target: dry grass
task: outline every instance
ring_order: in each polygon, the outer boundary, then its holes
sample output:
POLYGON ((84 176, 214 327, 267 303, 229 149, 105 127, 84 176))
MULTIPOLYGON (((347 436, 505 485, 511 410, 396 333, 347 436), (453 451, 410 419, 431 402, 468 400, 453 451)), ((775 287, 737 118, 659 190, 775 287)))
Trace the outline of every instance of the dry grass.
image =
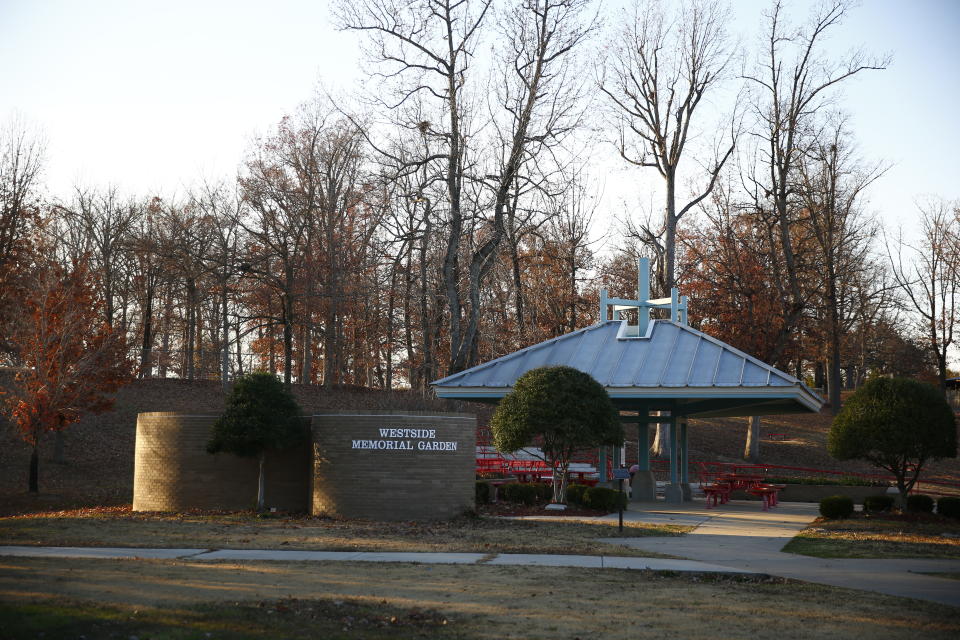
POLYGON ((289 549, 337 551, 474 552, 487 553, 528 553, 651 556, 651 553, 598 542, 596 538, 678 535, 691 528, 625 522, 624 534, 618 534, 616 522, 584 521, 543 522, 471 517, 467 516, 447 521, 386 523, 306 517, 257 518, 252 512, 213 514, 167 514, 132 512, 127 507, 38 514, 0 518, 0 539, 4 544, 54 546, 98 546, 182 548, 289 549))
POLYGON ((960 521, 947 519, 932 515, 912 514, 886 514, 876 515, 857 513, 849 519, 830 520, 819 518, 784 547, 784 551, 823 558, 960 558, 960 521))
MULTIPOLYGON (((344 616, 352 616, 351 607, 363 607, 374 616, 427 611, 428 620, 446 620, 449 625, 406 628, 400 637, 452 637, 466 640, 497 639, 741 638, 780 640, 827 638, 952 639, 960 635, 956 608, 875 594, 757 577, 697 575, 683 576, 634 571, 559 568, 345 563, 217 563, 150 561, 109 561, 16 558, 0 560, 0 599, 15 611, 48 603, 52 608, 67 599, 87 617, 107 607, 123 613, 127 624, 140 617, 176 620, 179 634, 138 633, 140 637, 202 637, 213 630, 215 637, 368 637, 354 621, 348 632, 316 619, 338 602, 345 606, 344 616), (230 633, 219 633, 218 621, 230 621, 230 633), (291 608, 289 598, 297 598, 299 603, 291 608)), ((122 637, 137 634, 139 627, 125 625, 122 637)))

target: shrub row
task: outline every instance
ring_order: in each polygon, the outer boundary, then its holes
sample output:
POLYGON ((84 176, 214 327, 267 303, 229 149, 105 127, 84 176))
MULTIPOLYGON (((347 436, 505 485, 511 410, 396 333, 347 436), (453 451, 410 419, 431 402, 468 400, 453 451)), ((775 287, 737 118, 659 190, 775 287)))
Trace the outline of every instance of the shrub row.
POLYGON ((826 485, 853 486, 887 486, 886 482, 864 478, 856 476, 810 477, 773 476, 765 478, 765 482, 772 484, 826 485))
POLYGON ((937 513, 942 516, 954 518, 960 518, 960 497, 946 496, 940 498, 937 502, 937 513))
POLYGON ((538 483, 508 483, 500 486, 499 490, 499 494, 504 501, 528 505, 532 505, 551 500, 553 495, 552 487, 550 484, 538 483))
MULTIPOLYGON (((849 517, 853 512, 854 508, 852 499, 842 495, 836 495, 822 499, 820 503, 820 512, 824 517, 832 519, 849 517)), ((865 512, 876 513, 892 510, 896 498, 887 494, 865 497, 863 505, 865 512)), ((931 496, 920 494, 914 494, 907 497, 906 511, 920 513, 933 513, 935 502, 931 496)), ((941 497, 936 503, 936 510, 939 515, 954 518, 960 518, 960 497, 941 497)))
POLYGON ((610 512, 626 508, 627 504, 626 494, 615 490, 603 487, 591 487, 584 485, 574 484, 567 487, 566 496, 568 503, 587 508, 610 512))

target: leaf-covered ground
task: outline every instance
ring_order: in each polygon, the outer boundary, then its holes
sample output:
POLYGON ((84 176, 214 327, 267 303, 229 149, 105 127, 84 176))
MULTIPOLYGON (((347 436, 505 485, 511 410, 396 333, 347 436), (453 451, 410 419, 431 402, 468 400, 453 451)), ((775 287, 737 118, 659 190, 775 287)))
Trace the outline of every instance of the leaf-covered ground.
POLYGON ((944 518, 935 515, 906 513, 868 514, 857 512, 851 518, 831 520, 819 518, 786 545, 783 551, 824 558, 960 558, 960 520, 944 518))
POLYGON ((618 533, 616 522, 590 521, 531 521, 467 516, 446 521, 389 523, 282 515, 278 517, 258 518, 254 512, 215 513, 205 512, 174 514, 132 512, 128 507, 104 508, 40 513, 0 518, 0 540, 13 545, 154 547, 169 548, 295 549, 339 551, 466 552, 489 553, 528 553, 651 556, 647 552, 596 542, 596 538, 678 535, 690 529, 671 525, 644 525, 640 523, 626 523, 624 533, 618 533))

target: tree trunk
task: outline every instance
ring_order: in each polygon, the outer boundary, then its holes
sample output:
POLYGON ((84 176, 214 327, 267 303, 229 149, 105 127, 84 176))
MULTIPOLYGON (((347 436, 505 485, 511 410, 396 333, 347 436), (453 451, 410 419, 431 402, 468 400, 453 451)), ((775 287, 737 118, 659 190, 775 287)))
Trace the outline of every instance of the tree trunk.
POLYGON ((34 494, 38 493, 38 469, 39 465, 38 448, 35 441, 31 454, 29 470, 29 492, 34 494))
POLYGON ((747 437, 743 456, 746 461, 756 463, 760 461, 760 453, 759 449, 760 441, 760 424, 761 420, 760 416, 753 416, 749 418, 749 427, 747 433, 747 437))
POLYGON ((229 332, 230 328, 228 316, 228 299, 226 281, 221 292, 221 302, 222 324, 223 336, 222 334, 221 381, 223 389, 226 390, 229 382, 229 369, 230 345, 229 332))
POLYGON ((841 390, 842 386, 841 379, 841 369, 839 360, 840 356, 838 343, 831 346, 828 376, 829 396, 829 401, 832 415, 837 415, 841 407, 841 390))
POLYGON ((515 292, 515 310, 519 342, 521 347, 526 346, 525 317, 524 300, 520 265, 520 261, 516 239, 512 238, 510 242, 510 255, 512 266, 512 271, 513 285, 515 292))
MULTIPOLYGON (((665 450, 670 440, 671 436, 670 425, 667 423, 657 423, 653 444, 651 447, 651 452, 654 456, 661 457, 665 454, 665 450)), ((660 416, 667 416, 671 413, 662 411, 656 414, 660 416)))
POLYGON ((259 458, 258 496, 257 497, 257 512, 263 512, 265 508, 265 452, 261 451, 259 458))
POLYGON ((54 462, 57 464, 64 464, 64 434, 62 430, 59 429, 54 432, 55 441, 54 439, 54 462))
POLYGON ((147 285, 143 315, 143 335, 141 351, 141 360, 140 369, 138 373, 138 378, 150 378, 152 375, 152 359, 153 325, 152 321, 153 311, 154 285, 151 282, 151 275, 148 273, 146 277, 147 281, 147 285))
POLYGON ((569 461, 563 464, 555 464, 553 471, 553 503, 566 504, 566 491, 569 463, 569 461))

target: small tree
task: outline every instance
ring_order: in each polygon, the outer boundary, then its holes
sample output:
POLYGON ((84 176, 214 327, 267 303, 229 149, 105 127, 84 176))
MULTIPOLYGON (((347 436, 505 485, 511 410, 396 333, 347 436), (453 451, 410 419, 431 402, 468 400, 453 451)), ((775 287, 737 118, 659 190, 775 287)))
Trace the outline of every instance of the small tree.
POLYGON ((207 448, 208 453, 228 452, 243 457, 257 457, 259 461, 259 470, 257 510, 261 512, 264 508, 265 477, 264 470, 267 449, 285 449, 302 441, 304 433, 301 423, 301 411, 292 395, 274 375, 264 372, 255 372, 238 378, 226 400, 226 411, 213 426, 207 448))
POLYGON ((890 472, 895 476, 901 499, 901 506, 905 505, 907 495, 917 480, 925 463, 929 461, 957 455, 957 434, 954 414, 941 393, 931 385, 905 378, 877 378, 869 381, 852 395, 833 422, 828 438, 828 453, 839 460, 862 459, 890 472))
POLYGON ((588 374, 569 367, 556 366, 533 369, 517 379, 513 391, 503 398, 492 417, 491 424, 494 445, 500 452, 512 452, 529 445, 538 437, 542 440, 543 459, 553 468, 553 502, 564 502, 567 473, 574 450, 581 448, 623 444, 624 435, 617 411, 613 406, 604 388, 588 374))
POLYGON ((32 447, 28 484, 30 493, 37 493, 39 486, 39 440, 45 431, 61 431, 87 413, 101 413, 113 407, 113 392, 130 379, 130 368, 125 353, 123 334, 102 321, 103 300, 97 297, 86 265, 82 263, 69 269, 54 264, 44 265, 22 302, 22 313, 17 317, 7 338, 19 367, 13 383, 4 398, 11 420, 27 444, 32 447))

